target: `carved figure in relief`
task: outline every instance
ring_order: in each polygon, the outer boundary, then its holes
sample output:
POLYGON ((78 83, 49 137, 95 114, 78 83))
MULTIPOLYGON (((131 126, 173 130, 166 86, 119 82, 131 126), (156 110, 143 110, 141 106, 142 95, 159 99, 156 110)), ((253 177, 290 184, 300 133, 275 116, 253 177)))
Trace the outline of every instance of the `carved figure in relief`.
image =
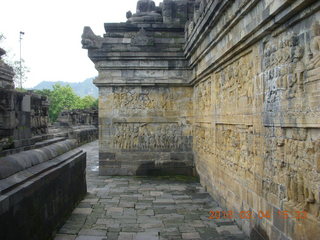
POLYGON ((310 49, 312 54, 312 57, 309 64, 308 69, 312 69, 318 67, 320 67, 320 25, 318 21, 316 21, 312 26, 312 37, 310 45, 310 49))
POLYGON ((288 66, 287 83, 288 90, 287 95, 288 98, 292 98, 295 97, 297 92, 303 90, 303 80, 304 76, 305 66, 301 59, 303 58, 304 50, 301 46, 296 46, 292 48, 292 64, 291 62, 288 66))
POLYGON ((133 123, 124 124, 114 124, 113 141, 114 148, 127 149, 125 150, 134 149, 159 149, 178 148, 180 145, 181 132, 175 124, 161 124, 151 125, 147 124, 133 123))
POLYGON ((298 85, 299 90, 302 90, 303 88, 303 80, 304 76, 305 66, 302 60, 304 54, 304 50, 302 47, 298 46, 296 48, 295 46, 294 53, 293 62, 295 63, 294 78, 295 78, 298 85))

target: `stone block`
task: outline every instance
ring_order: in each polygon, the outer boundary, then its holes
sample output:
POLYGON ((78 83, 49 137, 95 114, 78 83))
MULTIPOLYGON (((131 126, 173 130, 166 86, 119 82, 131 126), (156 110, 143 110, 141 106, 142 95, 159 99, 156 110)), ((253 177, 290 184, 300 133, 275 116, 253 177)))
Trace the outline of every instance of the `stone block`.
MULTIPOLYGON (((76 153, 66 154, 52 161, 57 161, 55 165, 50 165, 46 162, 37 166, 45 168, 31 174, 28 170, 23 173, 23 171, 11 176, 16 182, 5 193, 0 199, 0 223, 2 227, 0 234, 0 239, 47 239, 52 237, 52 232, 56 230, 56 226, 62 224, 62 221, 72 212, 74 205, 82 199, 86 193, 86 180, 85 176, 86 158, 85 153, 79 152, 76 153), (19 227, 19 231, 15 230, 19 227)), ((0 186, 3 187, 8 179, 1 179, 0 186)))
POLYGON ((30 112, 31 110, 31 97, 30 95, 26 95, 24 96, 23 97, 22 101, 21 110, 24 112, 30 112))

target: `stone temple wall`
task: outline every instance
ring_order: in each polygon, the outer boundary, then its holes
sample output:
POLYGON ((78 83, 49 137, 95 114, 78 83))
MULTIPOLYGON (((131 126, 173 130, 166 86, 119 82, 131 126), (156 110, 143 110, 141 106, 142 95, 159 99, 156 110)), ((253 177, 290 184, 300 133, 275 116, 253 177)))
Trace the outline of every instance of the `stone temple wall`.
POLYGON ((193 70, 193 75, 189 82, 194 86, 193 108, 194 112, 193 135, 193 147, 196 167, 202 183, 225 208, 233 212, 235 217, 244 211, 252 215, 247 215, 248 220, 236 219, 246 232, 254 239, 287 239, 315 239, 320 233, 319 215, 320 197, 319 191, 320 187, 319 159, 320 143, 320 24, 320 1, 262 1, 209 1, 205 7, 198 11, 194 19, 187 24, 186 32, 187 38, 185 53, 193 70), (271 217, 262 217, 266 213, 271 217))
POLYGON ((168 1, 163 3, 161 7, 156 7, 153 1, 139 1, 137 5, 137 14, 127 13, 128 21, 124 23, 109 23, 105 24, 106 33, 103 38, 95 35, 89 27, 85 27, 82 39, 83 48, 89 49, 89 55, 99 73, 98 78, 93 82, 99 87, 100 167, 100 175, 137 175, 160 174, 185 174, 192 175, 194 170, 192 147, 191 125, 192 105, 192 89, 187 82, 190 73, 188 65, 183 53, 183 45, 185 41, 184 26, 187 19, 192 13, 192 1, 168 1))
MULTIPOLYGON (((85 28, 82 41, 84 48, 89 49, 89 56, 100 73, 96 83, 100 90, 100 174, 138 174, 141 159, 146 161, 145 167, 153 168, 159 160, 177 164, 178 156, 188 156, 179 162, 195 167, 203 185, 221 204, 253 239, 314 239, 320 235, 319 211, 320 207, 320 157, 320 123, 319 119, 320 95, 320 2, 313 0, 253 0, 222 1, 214 0, 180 1, 166 0, 158 7, 152 8, 152 0, 139 0, 137 14, 127 13, 128 22, 119 24, 105 24, 106 34, 102 37, 94 35, 90 28, 85 28), (179 139, 182 135, 185 147, 177 151, 175 147, 180 145, 168 139, 179 139), (144 11, 140 6, 148 6, 144 11)), ((179 172, 176 164, 171 169, 179 172)))

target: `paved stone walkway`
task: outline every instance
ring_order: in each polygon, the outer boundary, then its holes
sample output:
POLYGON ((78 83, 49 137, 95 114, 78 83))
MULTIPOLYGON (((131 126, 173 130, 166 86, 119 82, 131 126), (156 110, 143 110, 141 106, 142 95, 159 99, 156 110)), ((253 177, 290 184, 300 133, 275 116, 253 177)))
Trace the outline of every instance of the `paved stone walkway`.
POLYGON ((221 240, 230 239, 234 240, 247 239, 234 223, 230 219, 208 220, 209 210, 222 211, 200 184, 190 179, 155 177, 150 178, 140 177, 104 177, 98 176, 98 142, 96 141, 80 147, 87 152, 87 173, 88 193, 85 199, 79 204, 65 224, 57 233, 55 240, 113 240, 137 240, 194 239, 221 240))

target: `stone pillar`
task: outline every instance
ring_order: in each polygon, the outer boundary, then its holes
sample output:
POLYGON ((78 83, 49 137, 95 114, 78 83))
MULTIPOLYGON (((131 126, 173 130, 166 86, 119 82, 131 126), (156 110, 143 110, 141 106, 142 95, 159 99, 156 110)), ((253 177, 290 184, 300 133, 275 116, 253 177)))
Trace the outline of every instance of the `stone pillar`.
MULTIPOLYGON (((189 68, 183 52, 185 22, 169 22, 163 23, 162 14, 162 9, 153 6, 153 1, 139 1, 137 9, 143 5, 137 14, 128 14, 128 23, 111 23, 105 24, 106 34, 102 37, 96 36, 89 27, 85 27, 82 37, 83 48, 88 49, 89 58, 94 62, 99 75, 94 82, 99 89, 100 166, 100 175, 138 175, 161 174, 185 174, 192 175, 194 166, 192 149, 191 122, 193 89, 188 85, 189 73, 189 68)), ((182 14, 187 14, 185 10, 182 14)))

